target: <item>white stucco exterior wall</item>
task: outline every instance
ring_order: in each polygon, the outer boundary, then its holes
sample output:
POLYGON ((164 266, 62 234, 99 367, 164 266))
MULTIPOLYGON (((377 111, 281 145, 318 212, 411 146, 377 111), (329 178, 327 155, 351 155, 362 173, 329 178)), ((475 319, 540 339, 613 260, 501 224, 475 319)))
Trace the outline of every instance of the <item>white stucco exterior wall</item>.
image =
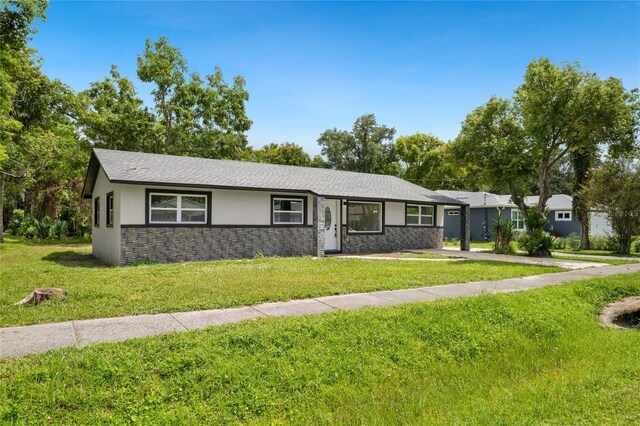
POLYGON ((120 219, 121 203, 120 191, 117 185, 110 183, 102 169, 100 168, 93 191, 92 198, 92 250, 95 257, 105 262, 116 265, 120 263, 120 227, 121 223, 120 219), (113 190, 114 200, 113 227, 107 227, 106 223, 107 213, 106 195, 113 190), (97 197, 100 201, 100 220, 99 226, 95 227, 95 200, 97 197))
MULTIPOLYGON (((284 197, 307 198, 307 224, 313 223, 312 197, 307 194, 287 194, 275 192, 242 190, 212 189, 212 215, 211 220, 213 225, 271 225, 271 195, 279 195, 284 197)), ((146 202, 145 198, 147 189, 175 190, 181 193, 192 191, 197 192, 210 191, 202 188, 176 187, 158 187, 139 185, 121 184, 122 200, 122 223, 129 225, 144 225, 146 221, 145 214, 146 202)))
POLYGON ((435 226, 442 227, 444 226, 444 224, 445 206, 441 205, 437 205, 436 208, 436 221, 435 226))
POLYGON ((612 234, 612 231, 610 223, 606 214, 599 212, 590 212, 590 235, 597 236, 607 236, 612 234))
POLYGON ((405 203, 391 202, 385 202, 385 224, 392 226, 405 226, 405 203))

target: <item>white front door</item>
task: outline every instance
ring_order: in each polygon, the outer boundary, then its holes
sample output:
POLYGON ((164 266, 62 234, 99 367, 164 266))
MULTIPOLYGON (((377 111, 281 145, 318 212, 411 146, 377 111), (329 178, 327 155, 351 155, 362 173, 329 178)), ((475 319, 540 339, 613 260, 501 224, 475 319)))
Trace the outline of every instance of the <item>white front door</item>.
POLYGON ((324 238, 325 244, 325 250, 329 251, 332 250, 339 250, 339 243, 340 221, 339 213, 340 205, 340 200, 325 200, 325 210, 324 214, 325 222, 325 234, 324 238))

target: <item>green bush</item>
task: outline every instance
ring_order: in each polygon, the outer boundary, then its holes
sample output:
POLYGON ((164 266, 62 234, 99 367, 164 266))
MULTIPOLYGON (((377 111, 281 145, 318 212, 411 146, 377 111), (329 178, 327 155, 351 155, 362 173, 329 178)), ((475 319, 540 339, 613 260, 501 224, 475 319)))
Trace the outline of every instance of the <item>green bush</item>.
POLYGON ((511 243, 514 237, 514 225, 511 219, 498 214, 493 221, 493 230, 495 238, 493 252, 500 254, 513 254, 514 251, 511 243))
POLYGON ((581 243, 580 239, 580 235, 576 233, 572 233, 565 237, 555 238, 553 242, 553 249, 560 250, 579 250, 581 243))
POLYGON ((592 250, 615 251, 618 249, 618 243, 616 238, 612 236, 595 236, 590 238, 590 247, 592 250))
POLYGON ((640 253, 640 239, 639 239, 634 242, 634 250, 636 253, 640 253))
POLYGON ((525 220, 527 227, 530 232, 523 236, 518 241, 519 248, 527 252, 528 256, 550 257, 554 241, 554 237, 544 231, 544 227, 547 223, 546 212, 540 212, 536 206, 532 206, 528 211, 525 220))
POLYGON ((30 215, 25 214, 23 210, 15 209, 13 213, 11 220, 9 221, 8 228, 13 235, 20 236, 30 239, 38 238, 45 239, 63 239, 72 236, 69 229, 69 224, 67 221, 48 217, 39 220, 30 215))

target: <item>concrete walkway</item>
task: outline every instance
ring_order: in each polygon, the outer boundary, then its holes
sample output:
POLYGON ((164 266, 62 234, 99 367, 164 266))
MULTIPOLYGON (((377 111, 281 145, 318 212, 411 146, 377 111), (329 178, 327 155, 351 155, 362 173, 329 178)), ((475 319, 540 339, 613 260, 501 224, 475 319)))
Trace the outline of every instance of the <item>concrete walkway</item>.
MULTIPOLYGON (((573 253, 554 251, 552 250, 552 255, 557 256, 574 257, 579 258, 583 258, 587 261, 591 259, 615 260, 634 261, 640 263, 640 257, 636 256, 615 256, 591 254, 573 253)), ((443 247, 443 250, 450 252, 457 252, 456 254, 446 253, 450 256, 453 255, 457 256, 460 251, 459 247, 443 247)), ((482 252, 486 252, 490 249, 482 248, 471 248, 470 251, 475 253, 482 252)), ((523 251, 517 250, 518 253, 526 253, 523 251)))
POLYGON ((627 265, 609 266, 485 282, 473 282, 398 290, 330 296, 284 302, 265 303, 259 305, 226 309, 83 320, 28 326, 0 328, 0 357, 16 357, 67 346, 82 347, 93 343, 122 341, 127 339, 151 336, 171 332, 179 332, 226 324, 263 317, 282 316, 295 316, 374 306, 381 306, 491 293, 500 293, 531 289, 585 279, 640 271, 640 263, 627 265))
MULTIPOLYGON (((473 260, 506 262, 513 263, 534 265, 543 266, 554 266, 572 270, 606 266, 607 264, 599 262, 579 261, 566 260, 550 258, 540 258, 523 256, 507 255, 501 255, 492 253, 472 251, 456 251, 455 256, 473 260)), ((452 250, 446 249, 427 249, 423 250, 412 250, 415 252, 422 252, 448 256, 452 256, 452 250)))

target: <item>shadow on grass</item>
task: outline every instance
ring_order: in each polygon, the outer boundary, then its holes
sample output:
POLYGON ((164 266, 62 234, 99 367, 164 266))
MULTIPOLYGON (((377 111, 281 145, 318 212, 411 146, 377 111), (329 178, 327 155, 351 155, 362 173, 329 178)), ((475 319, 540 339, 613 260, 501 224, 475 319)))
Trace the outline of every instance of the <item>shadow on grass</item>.
POLYGON ((53 252, 41 258, 44 260, 54 262, 67 267, 92 268, 106 268, 111 266, 95 258, 91 253, 86 253, 69 250, 67 251, 53 252))

